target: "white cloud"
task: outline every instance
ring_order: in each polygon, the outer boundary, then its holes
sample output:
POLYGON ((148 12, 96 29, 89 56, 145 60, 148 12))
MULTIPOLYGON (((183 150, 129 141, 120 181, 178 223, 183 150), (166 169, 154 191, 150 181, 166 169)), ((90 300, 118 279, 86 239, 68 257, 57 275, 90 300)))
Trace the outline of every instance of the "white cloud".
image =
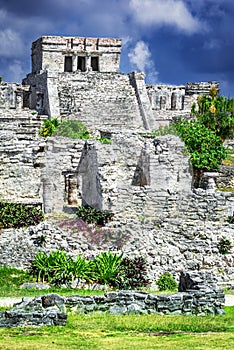
POLYGON ((135 46, 129 53, 128 55, 131 65, 135 68, 140 71, 146 72, 148 77, 148 81, 151 83, 155 83, 157 80, 158 73, 155 69, 153 61, 151 57, 151 54, 147 44, 143 41, 138 41, 135 46))
POLYGON ((0 44, 1 42, 0 49, 0 55, 4 57, 13 57, 20 56, 24 51, 24 45, 22 40, 19 34, 13 30, 11 29, 6 29, 1 31, 0 32, 0 44))
POLYGON ((158 26, 167 25, 172 25, 185 32, 189 34, 199 31, 202 26, 198 19, 194 18, 187 7, 185 3, 181 0, 130 0, 130 6, 133 11, 136 21, 141 24, 145 26, 150 26, 154 25, 158 26))

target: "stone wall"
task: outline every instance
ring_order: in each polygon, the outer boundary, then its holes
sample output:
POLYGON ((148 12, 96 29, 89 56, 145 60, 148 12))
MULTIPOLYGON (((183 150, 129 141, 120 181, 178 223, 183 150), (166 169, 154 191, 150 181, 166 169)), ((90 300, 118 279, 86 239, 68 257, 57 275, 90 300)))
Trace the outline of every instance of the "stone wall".
POLYGON ((225 300, 223 291, 218 289, 215 283, 213 276, 209 273, 182 272, 180 277, 179 290, 178 294, 157 295, 135 290, 130 290, 106 293, 104 295, 90 296, 82 296, 76 295, 65 297, 61 297, 56 294, 50 294, 37 297, 32 300, 23 297, 22 302, 15 305, 13 309, 0 313, 0 327, 16 327, 56 325, 62 326, 66 325, 66 306, 73 312, 80 314, 101 313, 109 313, 115 315, 138 314, 157 314, 162 315, 166 314, 179 315, 195 315, 199 316, 210 315, 224 315, 223 307, 225 300))
POLYGON ((98 70, 101 72, 115 72, 119 71, 119 66, 121 47, 121 39, 113 38, 90 38, 74 37, 44 36, 32 43, 32 72, 37 73, 42 70, 45 71, 45 70, 60 73, 64 72, 66 66, 65 61, 67 56, 71 58, 71 71, 75 71, 79 70, 79 66, 78 57, 82 57, 86 60, 84 70, 88 70, 92 69, 92 57, 98 58, 98 70))
POLYGON ((60 224, 57 220, 53 222, 44 222, 36 226, 25 229, 9 229, 1 231, 0 256, 0 267, 4 265, 27 269, 37 252, 42 250, 48 253, 55 249, 64 250, 74 258, 79 254, 87 257, 91 257, 99 254, 103 251, 111 251, 117 253, 123 252, 125 256, 132 258, 142 256, 147 260, 147 274, 153 289, 159 276, 165 272, 170 272, 178 280, 180 272, 187 269, 197 271, 212 271, 216 277, 219 285, 234 287, 234 247, 226 254, 220 254, 218 247, 221 237, 227 238, 233 243, 234 226, 230 224, 208 221, 173 219, 168 219, 162 222, 157 221, 157 215, 150 220, 139 215, 138 221, 128 218, 119 219, 115 216, 113 221, 104 229, 96 229, 92 226, 87 227, 77 220, 60 219, 60 224))
POLYGON ((137 314, 158 314, 162 315, 166 314, 181 315, 195 315, 199 316, 210 315, 220 315, 224 314, 223 308, 224 304, 224 293, 214 285, 207 283, 206 274, 182 273, 182 277, 180 281, 180 292, 176 294, 158 295, 151 294, 139 291, 123 291, 107 293, 103 296, 86 297, 76 296, 67 297, 65 303, 75 313, 87 314, 95 312, 99 313, 103 312, 116 315, 137 314))
POLYGON ((12 310, 8 310, 4 312, 0 312, 0 328, 28 327, 29 326, 41 327, 42 326, 65 326, 67 318, 65 305, 63 298, 55 294, 46 295, 37 297, 32 300, 27 298, 23 298, 22 303, 16 304, 12 310))
POLYGON ((144 129, 143 122, 137 102, 134 89, 130 84, 128 75, 118 73, 101 73, 96 72, 82 73, 77 72, 72 74, 64 73, 59 76, 58 90, 60 105, 60 113, 62 117, 71 117, 80 120, 92 130, 103 129, 111 130, 116 128, 121 129, 144 129))
POLYGON ((38 148, 39 152, 43 151, 43 141, 38 139, 38 131, 45 117, 46 116, 38 116, 37 112, 28 110, 27 109, 22 110, 3 109, 0 113, 0 194, 1 200, 20 201, 26 202, 38 200, 41 202, 40 191, 41 185, 40 174, 41 170, 35 165, 35 149, 38 148))
POLYGON ((18 137, 19 127, 8 140, 2 138, 2 163, 0 177, 1 200, 41 203, 46 213, 69 211, 81 204, 88 204, 103 210, 110 210, 115 214, 114 219, 95 242, 98 232, 67 232, 56 227, 45 228, 47 224, 25 230, 5 230, 1 232, 0 255, 0 264, 26 268, 38 249, 44 249, 49 252, 54 249, 64 249, 74 256, 77 254, 94 255, 104 250, 121 251, 127 256, 143 256, 147 259, 149 276, 152 285, 161 273, 168 271, 177 276, 179 271, 187 268, 214 271, 221 282, 234 284, 234 260, 233 249, 226 255, 219 254, 218 243, 222 237, 228 238, 233 244, 233 225, 227 223, 227 217, 234 214, 234 197, 232 193, 199 189, 191 190, 192 178, 188 157, 184 155, 184 144, 174 136, 165 136, 154 139, 145 134, 141 136, 130 132, 109 132, 113 144, 103 144, 97 141, 73 140, 62 138, 50 138, 46 141, 29 134, 30 140, 18 137), (46 236, 46 244, 42 247, 38 246, 40 236, 46 236))
POLYGON ((24 86, 20 84, 16 83, 10 83, 0 82, 0 112, 4 111, 6 109, 16 109, 18 110, 24 107, 28 107, 29 106, 28 101, 29 90, 29 86, 24 86))

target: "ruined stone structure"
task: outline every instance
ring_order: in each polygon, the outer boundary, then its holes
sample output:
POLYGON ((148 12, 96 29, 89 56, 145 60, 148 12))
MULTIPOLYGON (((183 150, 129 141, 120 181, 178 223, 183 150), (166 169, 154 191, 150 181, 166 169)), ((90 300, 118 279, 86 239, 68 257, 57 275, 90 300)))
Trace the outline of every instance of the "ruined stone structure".
MULTIPOLYGON (((99 209, 114 211, 115 219, 109 225, 113 237, 126 237, 121 246, 108 243, 104 249, 121 249, 125 254, 142 255, 147 258, 149 265, 149 275, 152 282, 164 271, 170 271, 176 275, 183 269, 213 270, 219 277, 220 282, 234 283, 234 259, 233 248, 226 257, 219 253, 217 245, 221 237, 225 236, 233 242, 233 225, 227 223, 227 218, 234 212, 234 198, 232 194, 217 191, 213 188, 193 189, 193 176, 189 161, 184 151, 184 145, 177 137, 169 135, 152 139, 151 130, 167 124, 174 117, 180 115, 187 116, 193 102, 203 93, 208 93, 211 86, 219 87, 217 83, 190 83, 184 86, 145 85, 144 73, 134 72, 127 75, 119 72, 121 41, 117 39, 103 39, 52 37, 43 37, 32 44, 32 71, 21 84, 0 83, 0 200, 39 204, 47 214, 69 210, 80 204, 87 204, 99 209), (93 134, 93 140, 72 140, 60 137, 52 137, 45 140, 37 135, 41 124, 47 117, 70 118, 82 121, 93 134), (111 138, 112 144, 103 144, 94 139, 98 136, 111 138)), ((30 231, 20 231, 1 233, 0 248, 0 264, 27 267, 27 257, 39 249, 30 238, 30 231)), ((90 254, 104 248, 95 246, 86 240, 69 237, 62 233, 62 244, 58 236, 60 232, 58 228, 50 230, 38 228, 39 232, 47 237, 46 250, 64 247, 72 254, 83 253, 86 249, 90 254), (52 239, 56 231, 58 240, 52 239)))
POLYGON ((45 326, 65 326, 67 318, 66 309, 63 298, 56 294, 51 294, 37 297, 32 300, 29 298, 23 298, 21 303, 15 305, 12 310, 8 310, 4 312, 0 312, 0 328, 4 328, 25 327, 32 326, 36 327, 45 326))
POLYGON ((23 84, 30 86, 29 108, 38 110, 39 114, 47 114, 51 117, 62 117, 77 118, 83 122, 91 129, 117 127, 123 129, 152 129, 162 124, 176 114, 189 114, 192 104, 199 94, 207 93, 212 86, 218 87, 218 83, 190 83, 185 86, 180 86, 146 85, 144 79, 144 73, 132 73, 128 75, 119 72, 121 45, 121 40, 117 39, 65 37, 57 37, 45 36, 34 42, 32 46, 32 72, 24 79, 23 84), (158 117, 161 123, 157 121, 158 117))
POLYGON ((61 297, 56 294, 49 294, 37 297, 32 300, 24 297, 21 303, 15 304, 13 309, 4 312, 0 312, 0 328, 7 327, 18 327, 35 326, 56 325, 65 326, 67 317, 66 312, 66 306, 74 313, 80 314, 101 313, 109 313, 115 315, 138 314, 157 314, 162 315, 166 314, 179 315, 195 315, 199 316, 212 315, 224 315, 223 305, 225 300, 223 291, 216 286, 213 276, 209 273, 200 273, 188 272, 180 274, 179 293, 168 295, 156 295, 140 291, 124 290, 117 292, 110 292, 103 295, 89 296, 84 296, 76 295, 65 297, 61 297))

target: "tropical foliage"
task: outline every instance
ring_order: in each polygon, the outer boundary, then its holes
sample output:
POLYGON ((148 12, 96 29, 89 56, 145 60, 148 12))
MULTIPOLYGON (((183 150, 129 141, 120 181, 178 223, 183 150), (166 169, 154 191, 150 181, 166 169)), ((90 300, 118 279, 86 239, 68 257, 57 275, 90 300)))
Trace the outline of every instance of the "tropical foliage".
POLYGON ((54 132, 53 133, 54 136, 61 136, 66 137, 72 139, 89 139, 90 137, 89 133, 85 125, 82 123, 76 120, 66 120, 62 122, 61 122, 54 132))
POLYGON ((91 224, 104 225, 109 221, 110 221, 114 214, 109 211, 104 211, 94 208, 90 206, 79 206, 77 210, 77 216, 84 221, 91 224))
POLYGON ((209 95, 200 96, 197 101, 197 104, 192 105, 191 114, 197 118, 189 121, 182 119, 175 121, 175 127, 185 143, 191 158, 192 163, 195 168, 211 171, 216 169, 227 156, 227 152, 223 145, 223 141, 234 136, 234 99, 227 98, 223 96, 218 96, 218 92, 216 88, 212 88, 209 95))
POLYGON ((112 284, 115 287, 119 289, 134 289, 144 287, 148 285, 149 284, 149 280, 147 276, 146 260, 142 257, 129 258, 125 257, 121 262, 119 271, 115 279, 112 284))
POLYGON ((116 254, 112 254, 111 252, 105 253, 107 252, 102 252, 100 255, 95 258, 92 262, 92 278, 99 283, 107 285, 113 285, 114 281, 116 277, 119 272, 119 270, 122 259, 123 254, 118 255, 116 254))
POLYGON ((221 164, 222 160, 225 159, 227 153, 225 147, 223 146, 223 142, 222 138, 213 131, 197 120, 192 120, 190 121, 183 119, 175 124, 176 129, 183 140, 189 153, 191 161, 195 168, 199 169, 208 170, 208 171, 217 169, 218 165, 221 164))
POLYGON ((111 285, 118 273, 120 264, 122 259, 122 254, 118 255, 110 252, 103 252, 92 260, 90 260, 78 255, 75 260, 64 251, 55 250, 48 255, 42 251, 37 253, 31 264, 31 268, 30 271, 33 276, 37 278, 37 281, 48 282, 54 285, 69 285, 75 281, 76 279, 78 284, 80 280, 88 282, 93 282, 107 285, 111 285))
POLYGON ((45 137, 52 136, 56 129, 59 125, 60 124, 57 118, 53 118, 55 119, 48 119, 44 121, 42 127, 39 132, 39 135, 45 137))
POLYGON ((222 96, 217 96, 217 91, 214 87, 210 91, 210 95, 205 95, 198 98, 196 107, 195 103, 192 107, 192 115, 196 116, 198 121, 209 129, 215 132, 216 135, 221 137, 223 140, 234 137, 234 99, 229 98, 222 96))
POLYGON ((87 259, 79 255, 77 256, 75 260, 64 251, 55 250, 48 254, 42 251, 37 253, 31 264, 30 273, 37 278, 37 281, 48 282, 53 285, 71 285, 76 280, 77 283, 82 280, 83 281, 107 285, 119 289, 134 289, 143 287, 148 285, 149 281, 147 277, 146 262, 142 257, 138 257, 131 259, 127 257, 123 258, 123 254, 117 254, 110 252, 103 252, 92 259, 87 259))
POLYGON ((25 227, 32 225, 36 225, 41 221, 43 220, 43 212, 39 208, 32 205, 20 203, 4 202, 0 202, 0 228, 21 227, 25 227))

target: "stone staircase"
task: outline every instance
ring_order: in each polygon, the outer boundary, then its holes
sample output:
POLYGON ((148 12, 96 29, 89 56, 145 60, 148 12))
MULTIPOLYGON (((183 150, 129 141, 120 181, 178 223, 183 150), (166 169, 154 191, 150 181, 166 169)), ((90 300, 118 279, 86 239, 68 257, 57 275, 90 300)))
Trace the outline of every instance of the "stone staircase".
POLYGON ((82 122, 91 129, 105 129, 109 130, 113 128, 122 129, 126 129, 143 128, 143 123, 137 101, 134 88, 130 84, 128 76, 121 73, 108 73, 90 72, 86 73, 76 72, 74 73, 64 73, 60 75, 58 87, 58 91, 60 102, 60 112, 62 116, 67 116, 74 117, 82 122))

